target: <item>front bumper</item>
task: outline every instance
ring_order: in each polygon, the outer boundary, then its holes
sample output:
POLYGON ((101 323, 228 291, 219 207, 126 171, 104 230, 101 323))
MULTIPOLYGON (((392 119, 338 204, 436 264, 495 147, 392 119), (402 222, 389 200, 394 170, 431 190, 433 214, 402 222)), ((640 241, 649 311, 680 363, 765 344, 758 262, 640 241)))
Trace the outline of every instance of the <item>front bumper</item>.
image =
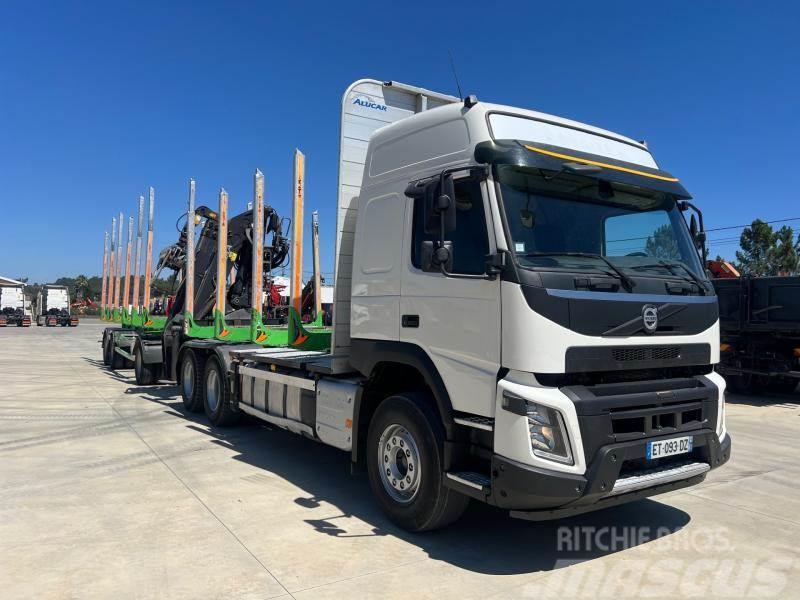
POLYGON ((672 478, 655 476, 651 478, 652 484, 627 492, 619 493, 620 487, 615 491, 615 484, 628 476, 636 476, 634 471, 623 471, 645 459, 647 441, 674 438, 675 434, 647 439, 610 444, 599 448, 584 475, 578 475, 536 468, 496 455, 492 459, 490 494, 485 498, 489 503, 511 511, 511 516, 532 520, 545 520, 583 513, 694 485, 704 480, 707 471, 720 466, 730 459, 731 439, 727 434, 721 443, 715 432, 709 429, 699 429, 691 433, 694 439, 692 453, 672 458, 670 463, 658 467, 663 470, 674 464, 677 475, 672 478), (698 474, 698 469, 679 470, 680 463, 707 464, 708 468, 698 474))

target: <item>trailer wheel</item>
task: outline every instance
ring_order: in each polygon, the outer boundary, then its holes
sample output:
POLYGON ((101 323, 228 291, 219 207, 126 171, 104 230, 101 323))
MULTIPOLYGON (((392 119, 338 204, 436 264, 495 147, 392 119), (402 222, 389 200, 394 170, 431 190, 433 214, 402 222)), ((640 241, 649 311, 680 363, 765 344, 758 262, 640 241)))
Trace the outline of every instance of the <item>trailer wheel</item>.
POLYGON ((104 365, 109 366, 111 361, 110 337, 108 333, 104 333, 103 337, 102 352, 102 356, 104 365))
POLYGON ((196 355, 195 352, 189 349, 184 352, 181 357, 180 373, 181 375, 181 393, 186 410, 190 412, 199 412, 203 407, 203 397, 202 388, 204 380, 205 362, 205 357, 196 355))
POLYGON ((470 498, 444 486, 443 453, 444 430, 438 417, 431 408, 432 399, 421 393, 403 393, 389 397, 379 404, 369 426, 367 445, 367 462, 370 485, 380 507, 392 521, 404 529, 415 532, 432 530, 446 526, 459 518, 469 503, 470 498))
POLYGON ((109 335, 109 346, 110 352, 109 365, 112 370, 116 371, 121 369, 126 368, 126 359, 115 351, 115 346, 113 334, 109 335))
POLYGON ((134 352, 134 366, 135 378, 137 385, 144 386, 156 384, 159 377, 159 365, 145 363, 143 359, 143 353, 139 344, 136 344, 134 352))
POLYGON ((231 405, 231 400, 227 374, 216 356, 212 356, 206 363, 203 391, 204 405, 205 412, 212 424, 221 427, 234 425, 238 422, 240 414, 234 411, 231 405))

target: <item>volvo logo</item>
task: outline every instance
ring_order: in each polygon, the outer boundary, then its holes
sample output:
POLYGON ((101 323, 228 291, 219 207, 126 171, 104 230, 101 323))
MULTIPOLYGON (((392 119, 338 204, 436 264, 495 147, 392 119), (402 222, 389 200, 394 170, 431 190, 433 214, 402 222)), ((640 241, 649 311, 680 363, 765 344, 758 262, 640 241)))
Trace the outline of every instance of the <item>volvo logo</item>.
POLYGON ((653 333, 656 331, 658 324, 658 307, 651 305, 645 305, 642 309, 642 319, 645 332, 649 334, 653 333))

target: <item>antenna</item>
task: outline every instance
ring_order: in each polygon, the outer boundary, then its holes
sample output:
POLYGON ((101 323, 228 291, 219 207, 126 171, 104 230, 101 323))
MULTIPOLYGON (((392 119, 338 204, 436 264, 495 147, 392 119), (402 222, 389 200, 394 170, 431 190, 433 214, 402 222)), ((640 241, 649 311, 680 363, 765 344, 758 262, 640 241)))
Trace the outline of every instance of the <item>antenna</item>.
POLYGON ((455 65, 452 53, 449 49, 448 53, 452 71, 456 84, 458 92, 458 97, 463 99, 463 96, 455 65))

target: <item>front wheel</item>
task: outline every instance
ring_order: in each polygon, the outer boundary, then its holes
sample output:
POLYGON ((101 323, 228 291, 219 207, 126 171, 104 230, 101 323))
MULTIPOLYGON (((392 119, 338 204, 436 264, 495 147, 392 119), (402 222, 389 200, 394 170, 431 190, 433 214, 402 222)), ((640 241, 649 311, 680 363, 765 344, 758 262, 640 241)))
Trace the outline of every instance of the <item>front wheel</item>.
POLYGON ((367 462, 370 485, 380 507, 394 523, 409 531, 418 532, 441 528, 457 520, 468 506, 469 498, 444 485, 443 454, 444 430, 432 407, 433 400, 430 396, 418 393, 403 393, 389 397, 379 404, 369 426, 367 445, 367 462))
POLYGON ((212 356, 207 363, 205 372, 204 399, 204 409, 212 425, 223 427, 233 425, 239 420, 240 413, 234 411, 231 405, 230 392, 226 373, 216 356, 212 356))

